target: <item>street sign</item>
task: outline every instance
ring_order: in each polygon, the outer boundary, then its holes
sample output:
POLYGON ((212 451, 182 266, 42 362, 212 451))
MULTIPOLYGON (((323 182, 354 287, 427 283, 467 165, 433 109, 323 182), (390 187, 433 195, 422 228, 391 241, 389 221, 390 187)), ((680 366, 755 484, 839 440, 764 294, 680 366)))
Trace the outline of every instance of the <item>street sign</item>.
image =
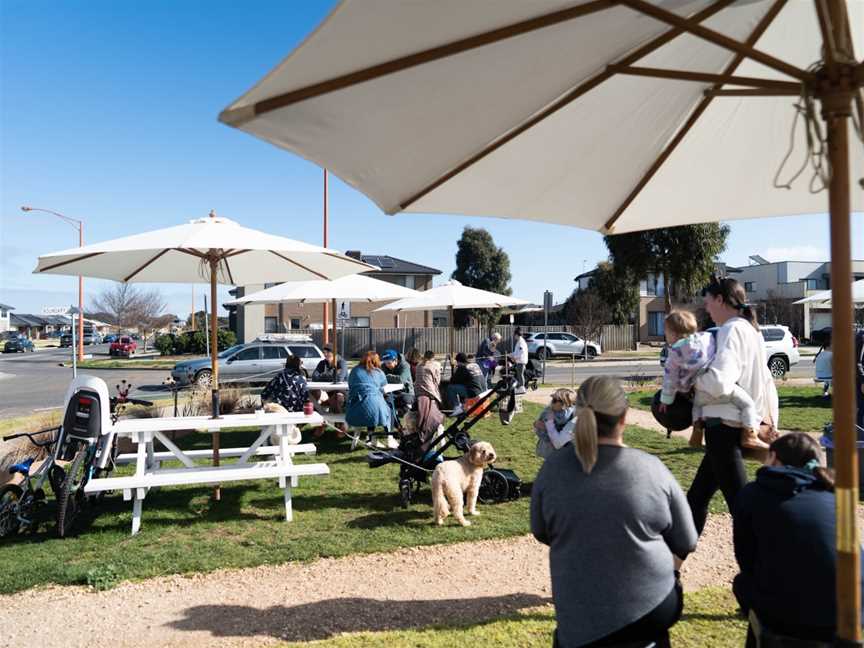
POLYGON ((53 315, 65 315, 69 314, 71 310, 69 306, 45 307, 43 306, 41 310, 42 315, 50 316, 53 315))
POLYGON ((553 293, 548 290, 544 292, 544 301, 543 305, 544 311, 548 314, 552 309, 554 304, 553 299, 553 293))
POLYGON ((350 310, 350 301, 338 301, 337 319, 346 321, 351 319, 350 310))

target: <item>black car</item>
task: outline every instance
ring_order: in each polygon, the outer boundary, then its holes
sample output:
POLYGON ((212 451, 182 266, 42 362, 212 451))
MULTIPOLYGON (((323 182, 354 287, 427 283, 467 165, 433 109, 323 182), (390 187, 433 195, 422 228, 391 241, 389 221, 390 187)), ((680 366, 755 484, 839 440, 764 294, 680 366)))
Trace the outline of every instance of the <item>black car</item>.
POLYGON ((4 353, 35 351, 35 347, 32 341, 24 335, 18 334, 10 337, 6 340, 3 349, 4 353))

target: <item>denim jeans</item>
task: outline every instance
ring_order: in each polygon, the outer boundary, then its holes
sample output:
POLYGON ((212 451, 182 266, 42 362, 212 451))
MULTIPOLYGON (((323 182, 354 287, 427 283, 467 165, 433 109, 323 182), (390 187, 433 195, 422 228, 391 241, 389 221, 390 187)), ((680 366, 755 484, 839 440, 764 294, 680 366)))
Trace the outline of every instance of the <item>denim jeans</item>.
POLYGON ((707 419, 705 430, 705 439, 706 447, 705 454, 689 489, 687 495, 697 532, 701 535, 706 522, 710 501, 719 488, 722 492, 730 512, 734 511, 734 503, 739 492, 746 483, 747 479, 742 457, 740 443, 741 429, 725 425, 718 419, 707 419))
POLYGON ((455 407, 469 397, 469 393, 467 387, 461 384, 454 384, 450 383, 447 388, 447 400, 451 409, 455 407))

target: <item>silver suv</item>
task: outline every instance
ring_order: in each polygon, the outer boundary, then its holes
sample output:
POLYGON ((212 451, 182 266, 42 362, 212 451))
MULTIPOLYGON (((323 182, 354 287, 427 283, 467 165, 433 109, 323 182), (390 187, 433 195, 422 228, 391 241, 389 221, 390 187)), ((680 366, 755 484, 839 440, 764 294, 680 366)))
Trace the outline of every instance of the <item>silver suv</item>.
MULTIPOLYGON (((266 337, 250 343, 235 345, 221 352, 218 356, 220 382, 266 383, 284 367, 286 359, 291 355, 300 357, 305 371, 310 375, 323 358, 323 353, 307 336, 292 339, 282 340, 272 340, 266 337)), ((176 363, 171 373, 173 379, 180 385, 195 383, 203 388, 209 386, 211 377, 211 359, 206 357, 176 363)))

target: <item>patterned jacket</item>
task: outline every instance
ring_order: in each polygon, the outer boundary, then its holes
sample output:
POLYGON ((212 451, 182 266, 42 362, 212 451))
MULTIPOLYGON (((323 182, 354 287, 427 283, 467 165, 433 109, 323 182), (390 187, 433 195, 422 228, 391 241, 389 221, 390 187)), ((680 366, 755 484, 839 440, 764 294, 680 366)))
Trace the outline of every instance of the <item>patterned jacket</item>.
POLYGON ((298 371, 286 368, 270 381, 262 392, 261 397, 262 402, 273 401, 277 402, 289 411, 302 411, 305 403, 309 400, 309 396, 306 378, 298 371))

